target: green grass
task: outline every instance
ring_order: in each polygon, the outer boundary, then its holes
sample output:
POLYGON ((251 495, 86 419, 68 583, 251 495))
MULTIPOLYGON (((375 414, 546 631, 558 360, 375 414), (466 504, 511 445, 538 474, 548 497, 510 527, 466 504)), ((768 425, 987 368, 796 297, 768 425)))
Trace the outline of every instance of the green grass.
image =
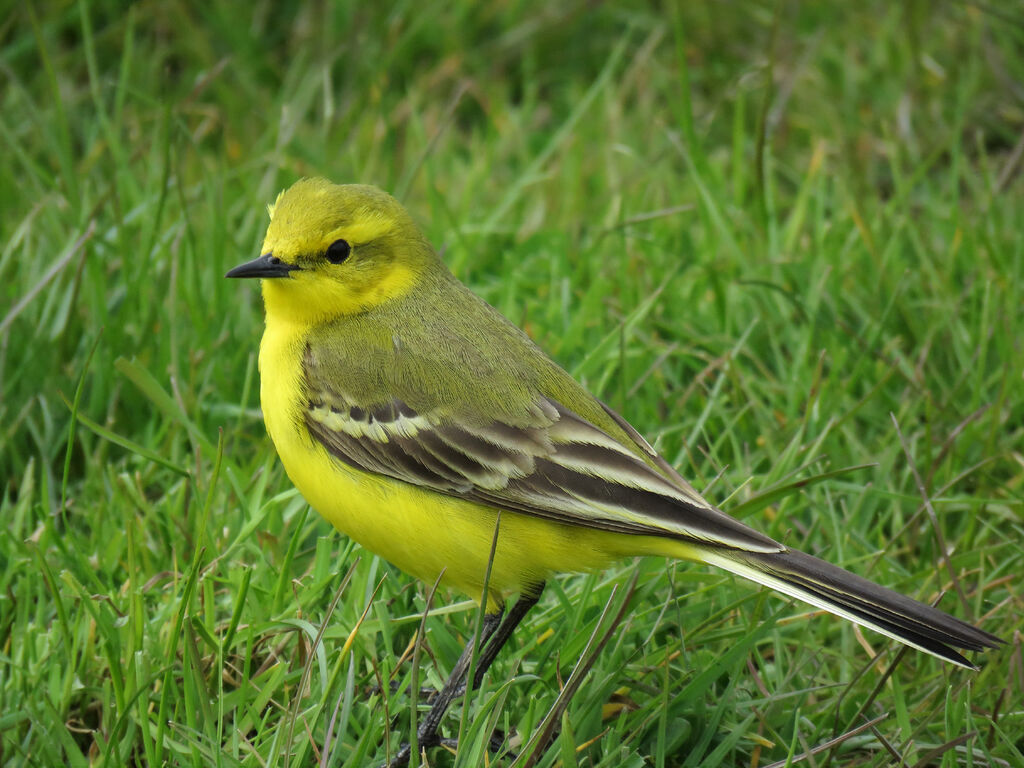
POLYGON ((256 287, 222 280, 225 269, 258 253, 268 201, 302 174, 379 184, 401 197, 457 274, 634 423, 703 491, 760 529, 906 593, 940 605, 1011 641, 978 659, 980 672, 959 670, 706 568, 654 559, 554 581, 477 694, 445 720, 446 734, 463 733, 459 757, 432 750, 429 765, 481 766, 492 726, 539 766, 768 766, 881 718, 805 765, 1024 765, 1024 502, 1024 253, 1021 160, 1024 11, 1018 4, 816 3, 648 4, 473 4, 425 13, 413 2, 376 13, 365 3, 286 5, 93 2, 25 4, 0 20, 0 515, 0 764, 12 765, 376 766, 408 738, 411 682, 439 686, 479 616, 464 596, 438 592, 415 673, 410 648, 430 591, 330 530, 290 487, 261 425, 255 357, 263 317, 256 287), (561 713, 555 702, 580 658, 593 665, 561 713), (633 586, 623 622, 608 630, 612 618, 633 586))

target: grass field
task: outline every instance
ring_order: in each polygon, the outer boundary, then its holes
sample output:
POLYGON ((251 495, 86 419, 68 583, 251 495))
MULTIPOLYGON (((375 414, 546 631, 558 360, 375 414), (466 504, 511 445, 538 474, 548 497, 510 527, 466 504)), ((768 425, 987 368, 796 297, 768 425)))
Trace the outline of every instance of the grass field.
POLYGON ((765 532, 960 616, 1008 640, 1006 647, 977 657, 980 672, 957 669, 705 567, 652 559, 554 581, 478 692, 446 718, 445 735, 462 737, 458 755, 431 750, 429 766, 771 766, 825 745, 806 766, 1024 766, 1024 180, 1024 7, 1017 3, 683 3, 464 3, 444 10, 401 1, 385 13, 359 3, 259 4, 95 1, 23 4, 0 19, 0 696, 0 764, 7 766, 378 766, 408 738, 415 687, 440 685, 480 616, 464 595, 437 593, 419 652, 412 651, 430 591, 334 532, 294 492, 260 422, 256 357, 263 316, 257 286, 221 279, 227 268, 257 255, 273 195, 303 174, 382 185, 405 203, 456 273, 632 422, 707 496, 765 532), (558 698, 577 668, 589 672, 572 697, 558 698), (487 756, 492 728, 508 737, 487 756))

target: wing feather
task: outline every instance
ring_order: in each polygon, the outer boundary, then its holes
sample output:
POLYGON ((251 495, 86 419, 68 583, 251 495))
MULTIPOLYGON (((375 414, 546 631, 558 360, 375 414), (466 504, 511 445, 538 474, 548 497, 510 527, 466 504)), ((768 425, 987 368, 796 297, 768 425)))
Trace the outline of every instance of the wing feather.
MULTIPOLYGON (((516 425, 496 417, 482 424, 441 408, 420 412, 396 397, 378 404, 360 403, 337 388, 326 386, 322 377, 306 377, 309 401, 304 420, 310 434, 336 458, 350 466, 497 508, 583 526, 631 534, 668 536, 750 552, 779 552, 783 546, 712 507, 667 464, 631 427, 623 429, 635 444, 635 450, 560 403, 540 396, 528 406, 516 425)), ((627 423, 606 408, 619 426, 627 423)))

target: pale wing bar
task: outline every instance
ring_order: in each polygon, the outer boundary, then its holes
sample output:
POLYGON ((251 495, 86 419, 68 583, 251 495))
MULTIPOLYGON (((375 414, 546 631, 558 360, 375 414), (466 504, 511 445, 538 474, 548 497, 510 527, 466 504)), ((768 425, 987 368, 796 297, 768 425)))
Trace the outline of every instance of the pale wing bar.
POLYGON ((606 433, 553 400, 542 400, 532 408, 533 426, 519 427, 496 421, 484 426, 459 426, 431 413, 419 413, 398 399, 372 409, 354 405, 335 392, 312 397, 305 417, 308 430, 331 454, 350 466, 507 510, 623 533, 663 535, 754 552, 778 552, 784 547, 710 506, 690 486, 672 483, 606 433))

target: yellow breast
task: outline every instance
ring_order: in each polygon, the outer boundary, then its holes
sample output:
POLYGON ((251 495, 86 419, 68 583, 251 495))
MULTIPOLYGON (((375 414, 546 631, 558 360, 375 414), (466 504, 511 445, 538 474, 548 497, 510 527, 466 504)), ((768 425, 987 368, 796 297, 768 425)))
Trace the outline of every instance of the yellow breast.
MULTIPOLYGON (((430 584, 443 572, 442 582, 475 599, 480 599, 498 513, 494 509, 386 477, 354 469, 331 456, 308 432, 304 418, 305 403, 302 365, 309 328, 269 317, 260 350, 261 400, 266 427, 289 477, 313 508, 339 530, 408 573, 430 584)), ((600 569, 611 559, 645 550, 641 537, 633 537, 629 551, 623 551, 623 537, 510 512, 501 513, 499 542, 491 572, 489 604, 493 609, 503 596, 546 578, 555 571, 600 569)))

